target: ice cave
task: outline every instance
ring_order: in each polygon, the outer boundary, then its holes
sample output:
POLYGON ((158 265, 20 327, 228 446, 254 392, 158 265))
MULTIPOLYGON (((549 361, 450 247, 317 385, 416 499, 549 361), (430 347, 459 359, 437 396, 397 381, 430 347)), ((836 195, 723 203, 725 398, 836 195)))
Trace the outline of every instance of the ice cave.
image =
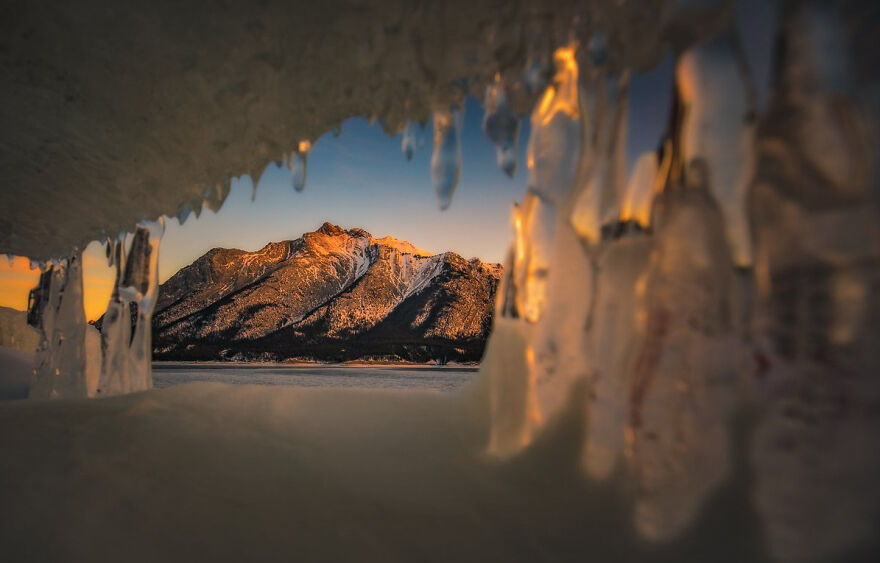
POLYGON ((27 400, 0 401, 0 557, 5 561, 771 561, 785 563, 880 560, 880 206, 880 5, 874 0, 466 0, 47 1, 5 4, 0 11, 0 253, 30 258, 41 273, 26 315, 37 337, 0 323, 3 385, 24 384, 27 400), (458 394, 265 388, 202 383, 152 390, 151 329, 164 220, 223 207, 233 178, 251 176, 256 199, 262 172, 276 161, 286 164, 296 191, 309 190, 308 156, 315 139, 354 116, 368 117, 402 140, 400 159, 412 158, 421 126, 432 124, 430 172, 423 180, 442 210, 454 205, 464 155, 459 140, 466 96, 483 102, 482 130, 497 150, 498 175, 528 170, 527 195, 511 205, 511 241, 496 299, 494 323, 478 377, 458 394), (634 109, 630 85, 668 57, 675 63, 664 130, 643 154, 625 155, 634 109), (99 332, 83 315, 82 250, 93 240, 102 242, 117 279, 99 332))

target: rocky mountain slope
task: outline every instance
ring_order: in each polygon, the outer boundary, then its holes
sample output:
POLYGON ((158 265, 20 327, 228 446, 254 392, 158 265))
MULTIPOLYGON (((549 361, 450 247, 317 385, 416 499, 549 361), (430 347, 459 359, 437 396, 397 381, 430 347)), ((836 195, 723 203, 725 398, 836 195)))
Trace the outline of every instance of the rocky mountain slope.
POLYGON ((463 258, 452 252, 434 255, 391 237, 376 239, 362 229, 345 230, 327 222, 317 230, 292 241, 272 243, 255 253, 232 249, 213 249, 163 283, 154 317, 154 358, 161 360, 265 360, 308 359, 333 361, 379 359, 420 361, 479 361, 492 321, 494 297, 502 267, 463 258))

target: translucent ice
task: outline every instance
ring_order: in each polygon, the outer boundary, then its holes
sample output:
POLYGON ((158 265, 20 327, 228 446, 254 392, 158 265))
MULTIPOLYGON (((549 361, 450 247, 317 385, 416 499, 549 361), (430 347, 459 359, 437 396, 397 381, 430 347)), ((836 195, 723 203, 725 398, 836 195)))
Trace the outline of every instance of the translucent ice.
POLYGON ((517 161, 517 151, 519 131, 519 119, 509 104, 508 97, 500 77, 496 75, 495 81, 487 87, 484 101, 485 111, 482 127, 485 134, 495 146, 498 166, 511 178, 515 172, 517 161))
POLYGON ((464 110, 463 106, 458 108, 453 107, 447 110, 438 110, 433 113, 434 141, 431 163, 431 176, 433 185, 438 198, 440 209, 445 210, 450 206, 460 175, 462 158, 460 140, 461 129, 463 124, 464 110))
POLYGON ((40 330, 40 342, 36 355, 35 366, 28 396, 39 399, 85 397, 87 393, 85 374, 85 320, 83 304, 82 258, 79 250, 74 250, 69 257, 50 266, 41 274, 38 287, 32 291, 29 298, 28 323, 40 330))
POLYGON ((571 214, 571 222, 578 234, 592 246, 599 242, 603 228, 617 221, 625 182, 626 136, 628 113, 628 73, 623 73, 617 80, 610 100, 605 99, 608 93, 602 79, 594 85, 595 109, 589 120, 584 119, 584 126, 591 138, 582 149, 576 199, 571 214))
POLYGON ((621 207, 620 218, 621 223, 634 222, 644 229, 650 226, 651 214, 651 207, 653 200, 656 178, 658 170, 657 153, 652 151, 641 155, 637 161, 628 183, 621 207))
POLYGON ((231 180, 227 180, 223 182, 215 184, 213 188, 207 189, 204 196, 204 206, 206 207, 214 213, 218 213, 230 192, 231 186, 231 180))
POLYGON ((514 266, 514 272, 517 288, 517 307, 523 317, 530 322, 537 322, 540 318, 546 302, 546 282, 550 267, 553 239, 556 223, 556 206, 533 193, 528 193, 524 201, 516 210, 515 222, 517 234, 516 251, 514 266))
POLYGON ((604 31, 598 29, 591 37, 587 47, 592 64, 597 67, 604 65, 608 58, 608 50, 607 37, 604 31))
POLYGON ((148 389, 152 386, 151 363, 151 319, 158 292, 158 259, 159 243, 164 230, 164 223, 161 219, 157 222, 145 222, 139 225, 135 231, 127 257, 124 251, 124 238, 117 240, 115 247, 117 275, 116 282, 102 325, 102 339, 103 361, 100 378, 96 390, 97 396, 107 396, 148 389))
POLYGON ((294 188, 297 192, 302 192, 305 187, 307 172, 307 158, 311 145, 309 141, 301 141, 296 151, 291 152, 287 162, 288 169, 291 173, 291 181, 294 188))
POLYGON ((420 145, 421 126, 412 120, 408 120, 405 125, 402 135, 401 150, 407 161, 411 161, 417 149, 420 145))
POLYGON ((523 71, 523 82, 528 92, 532 94, 536 94, 542 91, 547 83, 547 77, 550 70, 550 66, 547 55, 544 50, 535 45, 531 45, 528 53, 523 71))
POLYGON ((581 147, 581 114, 579 105, 578 68, 573 47, 558 48, 554 55, 556 72, 552 84, 547 87, 531 116, 531 134, 527 150, 527 161, 529 172, 529 188, 550 202, 561 205, 568 196, 578 169, 581 147))
POLYGON ((706 185, 722 210, 726 235, 735 266, 748 267, 753 263, 752 241, 746 206, 748 192, 754 173, 754 120, 749 118, 753 114, 740 63, 729 40, 718 39, 708 44, 697 46, 688 51, 680 58, 676 73, 676 83, 686 115, 682 129, 682 148, 686 181, 688 185, 706 185))

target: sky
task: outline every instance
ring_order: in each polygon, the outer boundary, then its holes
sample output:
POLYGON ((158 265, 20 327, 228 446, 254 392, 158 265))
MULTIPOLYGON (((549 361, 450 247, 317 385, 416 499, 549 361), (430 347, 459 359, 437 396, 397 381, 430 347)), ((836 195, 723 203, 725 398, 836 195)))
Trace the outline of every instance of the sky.
MULTIPOLYGON (((215 246, 255 251, 270 242, 294 239, 328 221, 346 228, 361 227, 378 238, 390 235, 432 252, 454 251, 467 258, 477 257, 486 262, 501 262, 510 241, 509 215, 511 203, 522 200, 526 187, 525 153, 529 130, 528 119, 522 121, 519 148, 519 167, 511 180, 496 167, 494 148, 481 132, 482 110, 479 99, 467 98, 461 139, 463 158, 460 181, 451 208, 441 212, 430 181, 431 126, 424 131, 425 144, 408 163, 400 152, 401 135, 390 136, 360 117, 346 121, 338 138, 329 132, 314 142, 308 157, 308 176, 304 193, 294 192, 288 171, 270 164, 261 178, 256 201, 251 203, 252 183, 248 175, 233 180, 231 194, 218 214, 205 210, 198 220, 192 215, 182 227, 175 218, 168 219, 160 251, 160 278, 161 282, 215 246)), ((628 170, 643 152, 655 149, 664 130, 671 101, 674 67, 673 57, 668 54, 658 66, 648 72, 631 76, 627 141, 628 170)), ((769 64, 775 15, 771 4, 762 0, 745 0, 736 4, 746 55, 755 78, 760 106, 765 107, 769 85, 769 64)), ((113 271, 106 266, 103 248, 93 242, 84 253, 85 306, 87 319, 94 320, 105 310, 113 283, 113 271)), ((36 285, 39 271, 30 269, 28 260, 20 257, 11 262, 0 259, 0 306, 26 309, 28 290, 36 285)))

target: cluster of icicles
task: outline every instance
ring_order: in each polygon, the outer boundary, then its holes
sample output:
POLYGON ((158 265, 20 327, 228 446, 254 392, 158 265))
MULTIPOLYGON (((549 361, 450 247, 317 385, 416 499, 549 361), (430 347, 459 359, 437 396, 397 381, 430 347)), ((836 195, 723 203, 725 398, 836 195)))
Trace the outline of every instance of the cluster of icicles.
POLYGON ((28 323, 40 330, 41 340, 37 351, 30 393, 31 398, 63 398, 111 396, 150 389, 152 385, 151 360, 151 320, 158 294, 158 256, 160 239, 164 231, 164 219, 153 222, 145 221, 138 225, 133 234, 122 233, 114 240, 105 240, 108 264, 116 269, 116 279, 107 309, 101 320, 100 333, 94 326, 86 324, 83 303, 82 253, 76 249, 68 256, 41 266, 40 284, 29 294, 28 323))
MULTIPOLYGON (((628 179, 626 147, 629 72, 607 72, 604 36, 597 34, 582 53, 576 42, 555 50, 552 61, 530 56, 519 84, 539 95, 531 116, 531 134, 527 149, 528 187, 525 198, 511 210, 514 235, 497 300, 497 312, 482 369, 490 388, 491 426, 489 452, 507 457, 522 451, 578 400, 586 402, 582 467, 593 478, 604 479, 623 467, 635 482, 635 525, 642 536, 665 540, 679 535, 691 524, 709 496, 731 477, 729 419, 745 393, 754 398, 754 384, 745 376, 770 367, 752 332, 759 311, 754 272, 759 264, 748 205, 749 190, 755 183, 757 151, 755 95, 733 33, 693 47, 677 57, 675 80, 676 97, 666 134, 656 150, 638 156, 628 179)), ((32 396, 103 396, 150 388, 150 318, 157 291, 156 257, 163 223, 139 225, 126 255, 124 236, 107 246, 118 278, 99 338, 89 337, 82 313, 82 274, 78 253, 47 267, 30 307, 30 320, 44 331, 32 396)), ((752 446, 755 498, 772 552, 782 558, 805 560, 827 556, 859 539, 878 502, 875 494, 849 495, 831 523, 814 507, 839 494, 851 474, 818 463, 808 466, 778 443, 818 444, 810 428, 786 426, 791 397, 767 401, 752 446)), ((461 173, 463 106, 435 110, 431 177, 442 209, 449 207, 461 173)), ((497 76, 486 89, 483 129, 496 148, 498 165, 509 176, 515 172, 520 119, 510 103, 512 85, 497 76)), ((811 138, 838 131, 821 113, 803 113, 822 127, 806 127, 793 153, 812 159, 834 180, 839 162, 849 162, 811 138)), ((304 141, 285 159, 296 191, 304 189, 309 141, 304 141)), ((789 79, 798 80, 817 64, 796 39, 788 51, 789 79)), ((798 20, 803 36, 839 37, 840 29, 808 14, 798 20)), ((409 160, 423 141, 424 125, 408 121, 402 129, 402 153, 409 160)), ((826 100, 820 67, 817 82, 800 90, 812 96, 794 99, 815 111, 826 100)), ((230 190, 228 183, 205 191, 203 204, 216 211, 230 190)), ((763 246, 764 270, 772 272, 773 237, 767 237, 763 246)), ((843 336, 859 332, 845 311, 838 318, 843 336)), ((868 419, 858 435, 876 436, 876 417, 868 419)), ((877 467, 875 455, 854 471, 861 476, 877 467)), ((796 385, 823 386, 823 373, 796 385)), ((845 281, 855 287, 864 280, 848 271, 845 281)), ((849 442, 836 446, 842 458, 850 455, 849 442)), ((184 204, 178 216, 182 224, 192 209, 184 204)), ((866 248, 847 248, 852 257, 866 248)), ((783 155, 784 141, 772 147, 783 155)), ((838 430, 828 421, 824 432, 838 430)), ((834 258, 843 265, 850 255, 834 258)))

